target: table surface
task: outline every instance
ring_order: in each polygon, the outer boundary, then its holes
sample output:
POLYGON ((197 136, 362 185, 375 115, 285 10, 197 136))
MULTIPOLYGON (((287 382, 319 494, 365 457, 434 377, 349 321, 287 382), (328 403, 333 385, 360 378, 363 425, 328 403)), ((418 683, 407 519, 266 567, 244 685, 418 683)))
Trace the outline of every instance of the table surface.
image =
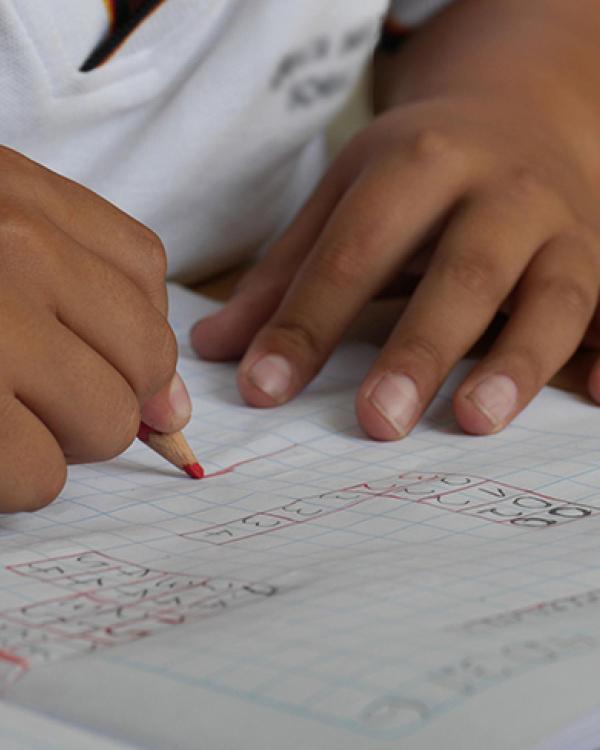
MULTIPOLYGON (((361 340, 377 344, 382 344, 405 304, 405 300, 397 299, 395 300, 384 300, 373 302, 360 317, 353 327, 353 334, 361 340)), ((589 400, 586 384, 588 372, 597 355, 596 352, 580 350, 574 356, 551 380, 550 384, 561 389, 579 394, 589 400)), ((195 287, 196 291, 216 300, 225 301, 231 296, 237 283, 249 267, 245 265, 232 272, 228 272, 195 287)), ((489 336, 473 351, 476 356, 484 352, 493 337, 489 336)))

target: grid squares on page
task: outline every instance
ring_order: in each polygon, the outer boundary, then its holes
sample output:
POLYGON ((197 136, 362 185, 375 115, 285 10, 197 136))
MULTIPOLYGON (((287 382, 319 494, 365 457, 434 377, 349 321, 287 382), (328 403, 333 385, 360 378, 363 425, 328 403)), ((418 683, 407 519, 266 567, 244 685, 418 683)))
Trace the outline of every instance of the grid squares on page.
MULTIPOLYGON (((522 433, 513 430, 508 438, 474 442, 451 435, 435 436, 423 429, 413 443, 405 441, 398 450, 383 445, 380 452, 370 444, 345 435, 324 438, 294 451, 271 458, 258 456, 252 430, 279 430, 279 437, 290 442, 284 422, 296 413, 296 426, 305 425, 308 434, 320 438, 332 424, 350 424, 351 409, 327 411, 325 398, 316 409, 298 406, 285 417, 259 420, 240 415, 239 420, 246 430, 228 431, 229 446, 219 447, 221 419, 213 401, 202 402, 214 416, 204 424, 195 424, 191 433, 197 446, 212 444, 211 461, 217 471, 232 458, 256 461, 198 490, 183 479, 149 477, 132 469, 132 459, 104 467, 102 472, 82 472, 70 487, 68 498, 76 503, 37 524, 41 539, 50 518, 62 534, 85 535, 85 544, 97 543, 107 549, 121 549, 127 558, 178 560, 177 564, 226 569, 232 577, 243 570, 260 572, 260 577, 284 576, 294 568, 310 571, 310 565, 320 565, 323 576, 341 575, 347 565, 341 558, 363 543, 375 550, 398 541, 396 535, 405 533, 404 540, 416 552, 421 541, 435 542, 440 555, 443 545, 468 548, 484 559, 487 544, 508 556, 514 548, 514 570, 499 565, 495 573, 503 582, 486 585, 483 577, 495 572, 486 568, 479 580, 473 577, 476 572, 457 564, 453 573, 429 571, 428 575, 409 577, 396 588, 417 612, 424 607, 447 610, 457 598, 485 593, 502 607, 513 601, 531 602, 544 578, 544 558, 521 575, 517 567, 533 544, 537 547, 536 532, 519 530, 420 503, 375 497, 320 518, 313 523, 287 525, 272 534, 243 539, 237 546, 207 549, 177 535, 187 527, 194 529, 281 507, 291 499, 298 499, 415 468, 462 468, 484 474, 482 467, 493 466, 496 478, 523 477, 523 486, 539 489, 547 483, 547 494, 577 500, 575 483, 560 475, 570 467, 555 468, 544 448, 560 450, 559 438, 543 443, 527 459, 509 443, 522 433), (114 471, 118 486, 114 508, 109 501, 104 504, 97 486, 114 471), (149 501, 147 517, 126 518, 121 511, 149 501), (90 513, 94 523, 79 523, 86 496, 92 497, 84 513, 90 513), (311 451, 324 460, 310 461, 311 451), (371 464, 362 473, 361 463, 371 464), (539 464, 531 466, 532 455, 539 464)), ((330 661, 316 679, 313 674, 287 672, 282 661, 268 668, 260 661, 247 667, 248 680, 239 687, 265 695, 279 683, 281 699, 295 705, 311 705, 324 716, 355 720, 375 694, 370 684, 342 686, 317 698, 319 679, 345 676, 347 662, 330 661)), ((358 601, 350 586, 340 589, 337 599, 312 600, 313 609, 318 601, 321 613, 328 609, 327 622, 337 622, 336 607, 352 612, 358 601)), ((574 569, 555 566, 547 572, 558 577, 547 581, 547 594, 573 586, 574 569)), ((395 609, 375 587, 361 602, 374 613, 394 615, 395 609)), ((369 554, 360 558, 365 582, 378 571, 369 554)), ((580 522, 561 528, 560 539, 577 538, 580 522)), ((400 696, 388 697, 387 713, 400 709, 400 696)), ((210 387, 217 389, 229 370, 221 367, 210 387)), ((233 401, 233 388, 220 388, 219 399, 233 401)), ((374 723, 385 713, 381 702, 370 713, 374 723)), ((130 454, 145 461, 145 449, 136 449, 130 454)), ((232 659, 230 678, 242 661, 232 659)), ((549 530, 542 539, 554 541, 556 535, 549 530)), ((324 655, 318 649, 314 655, 319 664, 324 655)), ((204 391, 203 377, 193 380, 204 391)), ((309 632, 304 625, 296 630, 299 635, 309 632)), ((447 418, 446 404, 437 416, 447 418)), ((282 653, 290 643, 282 636, 282 653)), ((446 558, 451 570, 452 556, 449 551, 446 558)), ((443 694, 443 685, 430 688, 443 694)), ((521 438, 524 445, 531 436, 521 438)))

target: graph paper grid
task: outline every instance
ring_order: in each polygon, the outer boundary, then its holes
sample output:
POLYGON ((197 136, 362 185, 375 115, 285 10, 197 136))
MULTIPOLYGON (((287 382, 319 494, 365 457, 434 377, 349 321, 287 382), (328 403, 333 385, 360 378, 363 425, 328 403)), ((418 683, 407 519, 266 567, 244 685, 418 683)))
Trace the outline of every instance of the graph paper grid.
MULTIPOLYGON (((564 394, 546 391, 536 404, 501 434, 483 438, 464 437, 453 424, 448 390, 441 393, 412 435, 397 444, 373 444, 358 431, 353 406, 354 391, 374 352, 356 343, 342 349, 307 393, 281 409, 262 411, 245 408, 235 391, 234 366, 196 362, 183 337, 195 301, 181 293, 177 330, 181 337, 180 369, 194 401, 194 419, 185 434, 207 470, 207 478, 196 483, 178 474, 142 445, 133 445, 122 457, 104 464, 74 467, 61 498, 42 512, 0 518, 0 687, 6 700, 36 708, 46 677, 88 671, 97 663, 117 665, 138 679, 183 686, 261 709, 285 727, 286 717, 303 720, 311 737, 322 727, 339 734, 341 748, 353 736, 359 748, 417 744, 420 734, 490 691, 507 689, 528 674, 543 680, 565 662, 600 655, 600 466, 600 423, 593 409, 564 394)), ((99 706, 97 718, 50 697, 39 708, 146 747, 165 747, 148 739, 133 709, 130 725, 116 727, 99 706)), ((217 732, 222 716, 198 717, 198 732, 217 732)), ((289 747, 305 747, 300 736, 289 747)))

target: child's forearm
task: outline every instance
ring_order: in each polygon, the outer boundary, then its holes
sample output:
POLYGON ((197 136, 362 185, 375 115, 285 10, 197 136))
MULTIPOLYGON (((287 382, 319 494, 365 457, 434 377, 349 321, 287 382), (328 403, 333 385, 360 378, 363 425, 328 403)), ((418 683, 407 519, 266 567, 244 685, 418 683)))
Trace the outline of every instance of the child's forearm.
POLYGON ((525 115, 533 103, 537 113, 546 113, 572 134, 575 117, 581 135, 600 126, 600 3, 595 0, 457 0, 448 9, 419 32, 397 54, 379 53, 375 65, 375 105, 380 112, 398 104, 448 95, 494 99, 496 105, 502 96, 522 104, 525 115))

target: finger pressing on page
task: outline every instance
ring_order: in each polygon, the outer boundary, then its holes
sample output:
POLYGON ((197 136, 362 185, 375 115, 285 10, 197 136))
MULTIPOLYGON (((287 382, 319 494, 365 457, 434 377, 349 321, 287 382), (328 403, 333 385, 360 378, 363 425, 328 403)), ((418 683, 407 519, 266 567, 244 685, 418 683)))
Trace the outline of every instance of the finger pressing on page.
POLYGON ((291 259, 288 265, 276 262, 269 257, 264 259, 246 275, 232 297, 223 308, 197 322, 190 331, 190 340, 194 349, 201 358, 211 361, 238 360, 245 352, 249 343, 260 328, 273 314, 279 305, 296 270, 291 259))
POLYGON ((219 311, 198 322, 191 331, 191 343, 200 357, 210 360, 231 360, 240 358, 257 332, 276 311, 300 266, 312 248, 340 198, 347 183, 349 167, 341 158, 325 176, 316 190, 282 237, 272 245, 263 259, 245 275, 231 300, 219 311))
POLYGON ((532 210, 527 221, 518 221, 523 208, 494 195, 482 195, 465 201, 452 217, 433 256, 429 268, 404 313, 358 392, 357 411, 361 425, 370 436, 382 440, 394 440, 405 436, 412 429, 454 365, 464 356, 485 330, 549 231, 544 212, 532 210))
POLYGON ((298 393, 317 373, 359 311, 395 274, 432 226, 448 209, 459 193, 460 175, 452 171, 435 178, 421 163, 417 170, 410 160, 406 165, 390 159, 371 166, 360 175, 342 198, 293 281, 276 313, 254 339, 240 366, 238 380, 240 392, 250 405, 266 407, 283 403, 298 393))
POLYGON ((599 287, 597 261, 578 239, 565 237, 553 240, 544 247, 530 265, 519 286, 512 315, 488 356, 476 366, 456 392, 454 399, 454 408, 458 422, 465 431, 474 434, 487 434, 497 432, 509 423, 575 352, 583 337, 597 304, 599 287))

